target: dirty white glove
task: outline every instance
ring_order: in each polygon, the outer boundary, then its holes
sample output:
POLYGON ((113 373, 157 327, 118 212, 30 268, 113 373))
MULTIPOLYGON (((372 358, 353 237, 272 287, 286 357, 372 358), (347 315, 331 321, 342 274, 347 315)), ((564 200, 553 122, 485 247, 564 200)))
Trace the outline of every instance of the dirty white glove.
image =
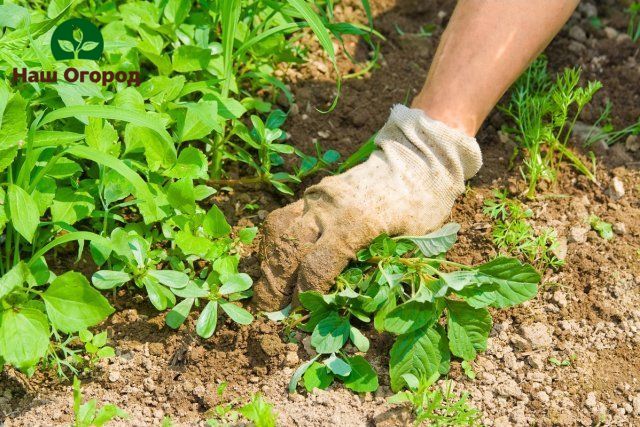
POLYGON ((447 218, 455 200, 464 190, 464 181, 477 173, 482 163, 480 148, 475 139, 426 116, 422 110, 396 105, 392 110, 388 121, 376 136, 376 144, 382 149, 373 153, 368 160, 342 174, 325 178, 318 184, 307 189, 303 199, 271 213, 265 221, 260 249, 262 276, 255 288, 255 298, 258 308, 265 310, 275 310, 286 306, 300 292, 313 289, 323 292, 328 291, 334 280, 356 253, 381 233, 392 235, 421 235, 434 230, 447 218))

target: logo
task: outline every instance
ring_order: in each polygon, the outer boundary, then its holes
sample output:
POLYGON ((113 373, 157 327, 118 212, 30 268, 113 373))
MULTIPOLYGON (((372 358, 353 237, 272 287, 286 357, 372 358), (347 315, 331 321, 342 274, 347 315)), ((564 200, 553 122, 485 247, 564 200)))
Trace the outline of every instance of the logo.
POLYGON ((99 29, 92 23, 84 19, 74 18, 66 21, 56 28, 51 38, 51 51, 56 60, 80 59, 99 60, 102 54, 104 47, 104 42, 99 29))
MULTIPOLYGON (((64 22, 55 29, 51 38, 51 50, 54 57, 57 61, 74 60, 100 60, 104 47, 104 41, 99 29, 92 23, 84 19, 74 18, 64 22)), ((44 70, 23 68, 19 69, 14 68, 12 81, 16 83, 20 81, 27 83, 57 83, 61 77, 66 83, 83 83, 88 81, 106 86, 119 83, 125 83, 129 86, 133 85, 137 86, 141 85, 140 71, 83 70, 73 67, 68 67, 59 75, 57 70, 44 70)))

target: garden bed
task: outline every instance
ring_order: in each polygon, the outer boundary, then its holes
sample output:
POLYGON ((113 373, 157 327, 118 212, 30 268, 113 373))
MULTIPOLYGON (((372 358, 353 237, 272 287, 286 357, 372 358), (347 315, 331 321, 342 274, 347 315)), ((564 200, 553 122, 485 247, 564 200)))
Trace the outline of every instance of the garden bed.
MULTIPOLYGON (((450 376, 458 393, 467 390, 485 425, 634 425, 640 423, 640 356, 636 355, 640 333, 640 149, 623 141, 609 147, 596 146, 598 183, 593 183, 568 166, 563 167, 556 184, 535 201, 526 203, 532 210, 534 227, 552 227, 560 238, 559 257, 566 261, 558 271, 546 270, 537 298, 514 308, 494 312, 494 325, 486 350, 473 364, 477 376, 473 381, 463 375, 459 362, 453 362, 450 376), (605 241, 584 221, 591 213, 614 225, 616 237, 605 241), (623 195, 613 186, 614 178, 622 183, 623 195)), ((167 327, 163 317, 148 302, 123 289, 110 300, 116 310, 105 325, 117 357, 100 360, 95 368, 82 377, 84 396, 116 404, 130 415, 127 425, 159 425, 166 416, 176 425, 201 425, 216 407, 232 401, 246 402, 255 391, 275 406, 281 425, 320 426, 396 426, 410 422, 410 413, 385 402, 391 393, 387 371, 390 338, 371 333, 372 345, 367 356, 378 371, 381 387, 374 393, 356 394, 337 384, 325 391, 289 394, 286 387, 296 367, 311 357, 309 346, 286 342, 282 326, 259 316, 253 324, 243 327, 226 319, 213 337, 205 340, 194 334, 196 317, 193 313, 177 332, 167 327), (223 382, 229 383, 222 396, 216 391, 223 382)), ((384 0, 372 2, 375 28, 384 35, 379 66, 361 78, 344 81, 338 106, 329 114, 317 112, 331 104, 336 88, 320 53, 301 69, 287 72, 297 104, 285 126, 292 143, 308 153, 316 140, 346 156, 352 153, 384 123, 391 105, 412 97, 421 86, 440 34, 453 8, 454 1, 384 0), (437 24, 433 36, 419 34, 424 24, 437 24)), ((594 4, 584 3, 546 52, 552 72, 568 66, 582 66, 584 79, 602 81, 603 87, 579 119, 591 125, 608 99, 613 103, 612 122, 618 129, 634 123, 640 115, 640 45, 625 37, 627 20, 618 1, 597 5, 597 14, 604 28, 592 26, 594 4)), ((461 224, 459 241, 450 253, 451 260, 472 265, 485 262, 498 254, 491 238, 492 222, 483 212, 483 202, 491 198, 493 189, 506 189, 513 196, 524 190, 518 170, 508 170, 514 143, 498 132, 507 119, 495 110, 478 135, 485 164, 456 205, 451 220, 461 224)), ((68 424, 72 418, 70 385, 50 372, 38 372, 30 379, 8 368, 0 376, 0 419, 6 426, 68 424)), ((221 192, 215 200, 232 224, 259 225, 267 213, 296 199, 258 188, 238 188, 231 192, 221 192), (240 208, 250 202, 261 208, 250 214, 240 208)), ((254 247, 241 262, 243 270, 255 277, 259 273, 254 247)), ((346 4, 336 12, 343 20, 362 20, 362 13, 346 4)), ((357 58, 367 57, 367 46, 355 43, 347 44, 357 58)), ((90 260, 84 258, 75 269, 91 274, 90 260)), ((320 177, 314 176, 295 189, 297 195, 320 177)), ((341 70, 348 71, 347 60, 340 62, 341 70)))

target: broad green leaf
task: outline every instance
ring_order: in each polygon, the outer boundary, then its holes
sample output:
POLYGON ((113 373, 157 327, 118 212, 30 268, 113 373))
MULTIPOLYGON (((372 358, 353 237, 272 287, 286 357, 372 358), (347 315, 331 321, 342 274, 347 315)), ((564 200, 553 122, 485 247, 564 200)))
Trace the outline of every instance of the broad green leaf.
POLYGON ((49 338, 50 332, 49 323, 45 314, 35 308, 10 308, 0 312, 0 359, 20 369, 27 369, 37 364, 39 360, 45 356, 49 346, 49 338))
POLYGON ((433 304, 426 302, 422 303, 415 301, 409 301, 396 307, 387 314, 384 323, 384 329, 389 332, 398 335, 406 334, 415 330, 429 325, 435 321, 436 312, 433 304))
POLYGON ((532 298, 536 295, 538 289, 537 285, 540 281, 540 276, 532 266, 520 263, 517 259, 503 257, 499 257, 494 260, 479 266, 478 270, 483 283, 491 283, 499 286, 494 292, 495 297, 492 306, 500 308, 516 305, 532 298))
POLYGON ((330 354, 339 351, 344 345, 349 337, 350 331, 350 324, 348 319, 333 313, 320 321, 316 326, 312 334, 311 343, 317 352, 321 354, 330 354))
POLYGON ((442 359, 441 349, 443 338, 433 327, 426 327, 398 337, 390 352, 390 367, 389 371, 391 380, 391 386, 393 391, 399 391, 406 383, 402 375, 409 373, 417 377, 420 381, 424 381, 435 373, 439 372, 442 359))
POLYGON ((300 380, 305 373, 308 368, 321 356, 318 354, 308 361, 299 366, 294 373, 289 383, 288 388, 289 393, 295 393, 297 385, 300 380))
POLYGON ((174 51, 172 59, 173 69, 178 72, 187 72, 198 71, 206 69, 211 58, 211 52, 209 48, 205 49, 195 46, 185 45, 180 46, 174 51))
POLYGON ((21 261, 14 266, 5 274, 0 278, 0 300, 14 289, 22 286, 26 279, 26 275, 28 271, 26 264, 21 261))
POLYGON ((194 189, 192 180, 188 178, 184 178, 170 184, 167 193, 167 199, 173 208, 189 215, 194 215, 196 209, 194 189))
POLYGON ((261 427, 276 427, 277 423, 276 414, 273 410, 273 405, 266 402, 260 393, 256 393, 252 398, 251 402, 241 407, 238 411, 246 418, 251 421, 253 425, 261 427))
POLYGON ((81 140, 85 138, 85 135, 79 133, 62 131, 47 131, 39 130, 34 133, 33 148, 42 147, 49 147, 70 144, 81 140))
POLYGON ((125 131, 125 142, 127 146, 127 152, 134 151, 138 151, 142 147, 149 169, 153 171, 157 171, 161 169, 167 169, 171 167, 176 163, 177 157, 175 145, 160 137, 157 133, 150 129, 132 124, 128 124, 125 131))
POLYGON ((20 141, 25 141, 27 132, 27 111, 26 113, 27 104, 19 93, 15 93, 7 102, 3 109, 0 112, 0 172, 7 168, 13 161, 16 155, 20 141))
POLYGON ((218 105, 216 101, 202 101, 198 103, 190 103, 181 105, 184 108, 179 108, 172 111, 172 115, 177 123, 178 141, 181 142, 196 140, 206 137, 214 130, 221 132, 222 130, 218 122, 218 105))
POLYGON ((450 300, 446 300, 448 313, 447 322, 447 328, 449 344, 452 354, 465 360, 474 360, 476 356, 476 351, 482 351, 486 350, 486 342, 492 326, 492 321, 491 316, 486 308, 479 309, 475 309, 464 302, 450 300))
POLYGON ((193 235, 186 231, 179 231, 176 235, 175 241, 179 248, 187 255, 196 255, 202 258, 205 258, 207 254, 213 247, 213 243, 207 238, 193 235))
POLYGON ((251 323, 254 319, 253 315, 245 309, 234 304, 220 299, 219 303, 221 307, 232 320, 237 323, 243 325, 247 325, 251 323))
POLYGON ((205 307, 202 311, 196 323, 196 331, 199 336, 206 339, 212 336, 215 331, 217 325, 218 307, 218 303, 215 301, 209 301, 205 307))
POLYGON ((225 295, 233 293, 245 291, 251 287, 253 283, 251 278, 248 274, 244 273, 238 273, 236 274, 230 274, 222 276, 220 279, 223 285, 219 289, 220 294, 225 295))
POLYGON ((88 192, 78 190, 68 187, 62 187, 57 189, 51 208, 52 221, 65 223, 69 225, 73 225, 78 221, 88 217, 95 208, 94 199, 88 192))
POLYGON ((132 277, 127 273, 123 271, 104 270, 100 270, 93 274, 91 279, 94 286, 99 289, 104 290, 113 289, 114 287, 118 287, 130 281, 132 277))
POLYGON ((367 337, 363 335, 361 331, 353 326, 350 326, 350 338, 352 342, 360 352, 366 353, 370 347, 370 343, 367 337))
POLYGON ((147 276, 142 279, 150 301, 155 308, 160 311, 164 311, 173 301, 175 297, 173 293, 155 280, 148 276, 147 276))
POLYGON ((402 236, 394 238, 395 240, 405 239, 415 243, 425 257, 432 257, 448 251, 457 240, 457 234, 460 229, 460 225, 456 223, 448 223, 438 230, 423 236, 402 236))
POLYGON ((114 310, 109 303, 99 292, 92 288, 86 278, 80 273, 70 271, 56 278, 42 295, 47 311, 48 317, 55 328, 66 333, 72 333, 95 325, 106 319, 114 310))
POLYGON ((208 164, 207 159, 204 153, 194 147, 187 147, 181 151, 175 164, 164 175, 175 178, 187 178, 196 179, 200 178, 204 179, 208 177, 208 164))
POLYGON ((249 228, 244 228, 239 231, 238 233, 238 237, 240 241, 244 244, 251 244, 256 236, 258 231, 258 227, 247 227, 249 228))
POLYGON ((181 325, 182 325, 188 316, 191 309, 194 303, 194 298, 187 298, 182 301, 175 306, 167 315, 165 319, 166 324, 173 329, 177 329, 181 325))
POLYGON ((175 288, 178 289, 186 287, 190 279, 188 275, 183 272, 170 270, 150 270, 146 273, 153 277, 160 283, 171 288, 175 288))
POLYGON ((203 222, 203 228, 207 234, 214 238, 224 237, 228 235, 231 231, 231 227, 228 223, 222 211, 215 205, 213 205, 206 215, 203 222))
POLYGON ((315 387, 323 390, 329 387, 333 383, 334 377, 325 365, 314 361, 305 372, 303 378, 303 383, 307 391, 311 392, 315 387))
POLYGON ((366 359, 359 355, 348 357, 347 361, 351 368, 351 372, 347 377, 343 379, 344 385, 348 388, 359 393, 372 392, 376 391, 379 385, 377 374, 366 359))
POLYGON ((27 241, 31 243, 35 232, 40 222, 39 211, 38 207, 34 200, 25 190, 18 186, 13 184, 8 184, 8 189, 7 193, 8 199, 9 217, 13 226, 27 241))
POLYGON ((196 282, 190 280, 184 288, 176 289, 172 290, 175 295, 182 298, 200 298, 207 297, 210 292, 208 288, 199 286, 196 282))
POLYGON ((351 366, 343 360, 335 355, 335 353, 332 353, 329 358, 324 361, 325 366, 333 373, 342 377, 348 376, 351 372, 351 366))

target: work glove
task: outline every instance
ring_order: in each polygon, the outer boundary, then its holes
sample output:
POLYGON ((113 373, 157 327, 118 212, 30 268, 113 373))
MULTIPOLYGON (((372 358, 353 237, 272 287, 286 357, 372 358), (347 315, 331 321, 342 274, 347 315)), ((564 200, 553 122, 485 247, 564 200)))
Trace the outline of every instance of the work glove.
POLYGON ((422 235, 436 229, 447 219, 457 196, 465 190, 464 181, 477 173, 482 163, 480 148, 475 139, 430 118, 421 110, 395 105, 388 120, 374 140, 380 149, 372 153, 368 160, 342 174, 327 177, 305 191, 303 199, 272 212, 265 220, 259 252, 261 260, 262 277, 256 282, 254 299, 258 308, 269 311, 281 309, 293 300, 296 304, 298 292, 314 290, 324 293, 330 290, 335 278, 355 256, 356 252, 365 247, 382 232, 388 235, 422 235))

